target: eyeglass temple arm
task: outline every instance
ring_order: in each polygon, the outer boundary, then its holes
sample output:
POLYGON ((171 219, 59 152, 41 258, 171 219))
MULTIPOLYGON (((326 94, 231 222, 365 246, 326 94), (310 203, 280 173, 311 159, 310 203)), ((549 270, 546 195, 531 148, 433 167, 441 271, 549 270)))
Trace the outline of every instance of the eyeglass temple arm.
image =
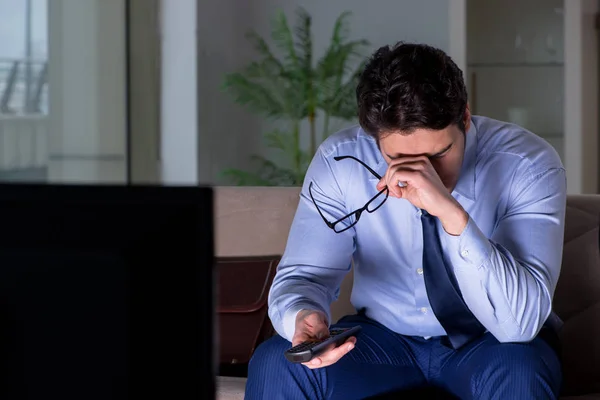
POLYGON ((332 229, 336 224, 355 213, 352 213, 348 214, 333 222, 329 221, 323 214, 317 204, 312 194, 312 182, 310 182, 309 187, 309 194, 319 214, 328 227, 332 229))
POLYGON ((310 182, 309 187, 309 194, 319 214, 328 227, 332 228, 333 230, 333 223, 332 223, 323 215, 314 198, 312 194, 312 182, 310 182))
POLYGON ((333 158, 337 161, 339 161, 345 159, 352 159, 358 162, 366 168, 373 175, 379 179, 382 179, 382 177, 370 167, 362 161, 354 156, 348 156, 350 155, 346 156, 336 156, 333 158))

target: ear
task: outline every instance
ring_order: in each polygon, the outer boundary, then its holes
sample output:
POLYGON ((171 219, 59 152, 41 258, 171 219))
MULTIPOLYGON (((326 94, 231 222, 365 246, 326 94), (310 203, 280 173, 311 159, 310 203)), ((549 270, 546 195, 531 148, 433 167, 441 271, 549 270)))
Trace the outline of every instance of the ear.
POLYGON ((464 115, 464 119, 465 133, 469 131, 471 122, 471 115, 470 106, 468 102, 467 103, 464 115))

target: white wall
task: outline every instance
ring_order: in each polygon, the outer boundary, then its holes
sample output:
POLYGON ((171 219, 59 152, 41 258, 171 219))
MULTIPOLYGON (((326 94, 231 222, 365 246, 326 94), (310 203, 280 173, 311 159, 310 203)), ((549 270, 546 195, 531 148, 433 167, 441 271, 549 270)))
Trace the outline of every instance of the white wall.
MULTIPOLYGON (((260 35, 268 35, 271 16, 278 7, 294 18, 294 10, 300 4, 313 16, 313 32, 316 57, 320 56, 328 44, 333 24, 338 15, 347 10, 352 11, 351 34, 353 38, 365 38, 373 44, 366 55, 379 46, 395 43, 400 40, 424 42, 449 51, 449 13, 448 0, 379 0, 372 2, 361 0, 255 0, 251 1, 222 0, 198 2, 198 31, 199 143, 199 181, 204 182, 213 182, 224 168, 246 168, 249 154, 261 151, 263 126, 260 118, 246 111, 231 101, 230 97, 223 93, 220 86, 225 73, 238 70, 254 58, 254 53, 243 36, 250 29, 255 29, 260 35)), ((164 130, 162 135, 171 134, 164 130)))
POLYGON ((49 119, 48 145, 49 153, 48 178, 49 182, 121 183, 126 181, 126 140, 127 118, 126 112, 125 5, 124 0, 51 0, 48 7, 49 31, 49 119))

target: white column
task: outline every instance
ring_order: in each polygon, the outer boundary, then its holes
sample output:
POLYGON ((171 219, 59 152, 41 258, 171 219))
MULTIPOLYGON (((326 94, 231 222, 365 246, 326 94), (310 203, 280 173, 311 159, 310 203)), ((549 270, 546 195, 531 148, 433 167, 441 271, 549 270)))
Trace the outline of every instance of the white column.
POLYGON ((599 9, 597 0, 564 0, 565 16, 564 37, 565 45, 565 58, 564 133, 564 141, 565 165, 567 173, 567 185, 569 194, 589 193, 598 193, 598 111, 599 107, 598 94, 598 33, 595 26, 597 13, 599 9))
POLYGON ((49 182, 74 183, 126 183, 127 160, 126 62, 125 0, 50 0, 48 4, 49 24, 49 133, 48 141, 49 153, 49 182))
POLYGON ((161 167, 162 183, 172 185, 194 185, 198 183, 198 122, 197 47, 197 0, 161 0, 161 57, 162 61, 161 70, 161 167))
POLYGON ((449 45, 448 54, 462 71, 463 71, 465 83, 467 83, 468 74, 467 73, 467 0, 449 0, 448 7, 448 29, 449 45))

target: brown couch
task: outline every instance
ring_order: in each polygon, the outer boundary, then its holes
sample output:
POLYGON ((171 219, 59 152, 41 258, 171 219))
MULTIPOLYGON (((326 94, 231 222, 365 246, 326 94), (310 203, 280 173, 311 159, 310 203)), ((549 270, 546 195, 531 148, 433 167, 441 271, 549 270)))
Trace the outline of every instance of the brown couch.
MULTIPOLYGON (((568 197, 565 238, 562 273, 556 290, 554 306, 556 311, 565 323, 561 333, 564 364, 564 399, 580 400, 600 399, 600 263, 598 230, 600 210, 600 195, 580 195, 568 197)), ((268 187, 219 187, 216 191, 216 256, 243 256, 281 254, 284 249, 290 225, 298 203, 299 188, 268 187)), ((245 379, 218 377, 218 400, 243 399, 245 379)), ((331 306, 334 320, 354 311, 349 301, 353 275, 349 274, 343 283, 340 298, 331 306)))

